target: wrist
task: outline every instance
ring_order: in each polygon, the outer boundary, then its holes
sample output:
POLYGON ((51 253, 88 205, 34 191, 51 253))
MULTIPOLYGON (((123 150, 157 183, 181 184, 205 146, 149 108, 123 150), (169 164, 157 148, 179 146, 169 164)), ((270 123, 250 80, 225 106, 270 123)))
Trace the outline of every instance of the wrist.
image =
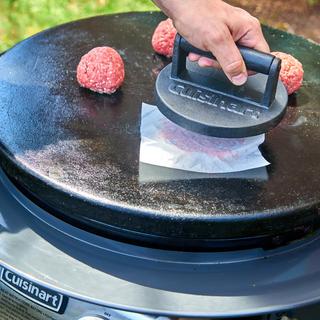
POLYGON ((189 0, 154 0, 154 1, 161 10, 170 18, 174 21, 178 19, 179 19, 179 17, 183 16, 185 11, 190 7, 189 0))

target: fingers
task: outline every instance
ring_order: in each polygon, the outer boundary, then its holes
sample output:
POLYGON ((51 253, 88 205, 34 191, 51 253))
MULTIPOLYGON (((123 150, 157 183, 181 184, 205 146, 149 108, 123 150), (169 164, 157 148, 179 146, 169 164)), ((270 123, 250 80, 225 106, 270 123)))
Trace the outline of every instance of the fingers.
POLYGON ((259 20, 251 16, 249 16, 248 24, 250 25, 250 28, 248 28, 247 32, 238 39, 238 43, 244 46, 250 47, 263 52, 269 53, 271 51, 270 50, 269 46, 264 37, 261 26, 259 20))
POLYGON ((188 57, 190 61, 195 62, 197 61, 200 67, 212 67, 216 68, 221 69, 221 67, 217 61, 215 60, 200 56, 200 55, 192 53, 189 53, 188 57))
POLYGON ((221 67, 219 63, 215 60, 204 57, 200 57, 200 59, 198 61, 199 66, 202 67, 213 67, 219 69, 221 69, 221 67))
POLYGON ((270 53, 270 48, 263 35, 262 30, 260 35, 260 32, 258 36, 258 41, 256 45, 255 44, 254 49, 258 50, 263 52, 270 53))
POLYGON ((227 16, 231 16, 234 15, 234 19, 229 19, 227 24, 225 21, 218 23, 211 28, 207 29, 207 32, 203 32, 202 43, 199 47, 212 52, 216 59, 215 61, 192 53, 188 54, 191 61, 198 61, 198 64, 202 67, 210 67, 221 68, 234 85, 243 85, 246 81, 248 76, 255 73, 246 70, 246 67, 242 57, 235 43, 264 52, 270 52, 269 47, 263 35, 259 20, 253 17, 248 13, 240 9, 236 9, 232 7, 232 9, 227 16))
POLYGON ((189 53, 188 57, 190 61, 194 62, 199 60, 199 59, 201 56, 197 54, 193 53, 189 53))
POLYGON ((228 28, 224 26, 216 29, 215 33, 211 34, 208 43, 208 48, 213 54, 216 58, 220 65, 226 75, 234 85, 242 85, 246 82, 248 77, 245 64, 241 55, 236 45, 228 28))

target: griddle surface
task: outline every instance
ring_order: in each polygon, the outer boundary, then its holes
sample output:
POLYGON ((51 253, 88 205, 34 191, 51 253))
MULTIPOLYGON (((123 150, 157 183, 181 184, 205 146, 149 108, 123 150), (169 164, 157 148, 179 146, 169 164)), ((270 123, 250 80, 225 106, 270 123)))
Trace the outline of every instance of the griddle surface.
POLYGON ((165 17, 159 13, 132 13, 97 17, 66 24, 43 32, 22 42, 0 57, 0 138, 1 164, 9 176, 34 199, 54 213, 91 230, 126 238, 139 238, 160 236, 160 242, 174 243, 177 238, 203 240, 274 235, 296 229, 312 230, 318 217, 320 197, 319 178, 320 148, 320 47, 306 40, 274 29, 263 28, 272 49, 291 53, 303 63, 305 74, 304 86, 297 94, 290 97, 288 112, 281 124, 268 134, 261 150, 271 164, 267 169, 267 179, 250 178, 250 171, 236 178, 232 175, 200 177, 184 172, 175 172, 162 168, 142 166, 139 173, 140 115, 142 102, 153 103, 154 84, 157 74, 169 61, 154 54, 150 44, 152 32, 159 21, 165 17), (76 68, 81 56, 95 46, 111 46, 118 50, 124 59, 126 70, 125 83, 119 92, 111 96, 95 94, 78 86, 76 79, 76 68), (149 182, 143 184, 140 179, 147 171, 149 182))

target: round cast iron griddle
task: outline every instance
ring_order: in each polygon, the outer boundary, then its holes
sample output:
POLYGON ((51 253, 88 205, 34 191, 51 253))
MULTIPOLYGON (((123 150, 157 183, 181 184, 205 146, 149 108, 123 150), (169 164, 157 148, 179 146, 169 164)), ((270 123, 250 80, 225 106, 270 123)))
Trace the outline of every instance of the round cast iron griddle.
POLYGON ((184 249, 275 244, 300 236, 318 227, 320 194, 319 182, 320 144, 320 47, 301 38, 268 28, 263 29, 272 49, 292 53, 303 63, 305 71, 304 87, 290 99, 288 112, 281 124, 267 135, 262 151, 271 164, 264 173, 258 170, 234 175, 198 176, 191 173, 141 165, 139 171, 140 115, 142 101, 153 103, 153 90, 157 72, 169 62, 153 53, 150 43, 152 33, 158 22, 165 17, 159 13, 131 13, 121 15, 103 16, 74 22, 45 31, 18 44, 0 58, 0 136, 1 164, 11 179, 33 199, 52 213, 82 228, 111 237, 134 241, 145 244, 184 249), (112 45, 123 57, 126 68, 126 80, 120 91, 112 96, 95 94, 78 86, 75 71, 81 56, 95 46, 112 45))

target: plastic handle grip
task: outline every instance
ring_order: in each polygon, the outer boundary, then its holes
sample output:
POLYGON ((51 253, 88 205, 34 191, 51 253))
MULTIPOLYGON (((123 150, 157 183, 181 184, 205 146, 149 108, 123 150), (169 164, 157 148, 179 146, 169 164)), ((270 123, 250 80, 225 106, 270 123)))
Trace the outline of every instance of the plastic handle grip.
MULTIPOLYGON (((264 108, 269 108, 274 100, 276 92, 281 64, 281 60, 270 54, 265 53, 252 49, 246 47, 238 46, 248 69, 260 73, 267 75, 267 80, 264 93, 259 105, 264 108)), ((188 43, 184 38, 177 34, 175 39, 171 75, 172 79, 183 81, 183 75, 186 70, 186 61, 188 53, 193 52, 213 59, 215 57, 209 52, 204 51, 197 48, 188 43)))
MULTIPOLYGON (((269 74, 270 68, 275 58, 273 55, 261 52, 260 51, 237 45, 248 69, 256 72, 265 74, 269 74)), ((210 58, 215 58, 211 52, 201 50, 191 45, 187 40, 180 36, 180 45, 181 49, 188 53, 194 53, 210 58)))

